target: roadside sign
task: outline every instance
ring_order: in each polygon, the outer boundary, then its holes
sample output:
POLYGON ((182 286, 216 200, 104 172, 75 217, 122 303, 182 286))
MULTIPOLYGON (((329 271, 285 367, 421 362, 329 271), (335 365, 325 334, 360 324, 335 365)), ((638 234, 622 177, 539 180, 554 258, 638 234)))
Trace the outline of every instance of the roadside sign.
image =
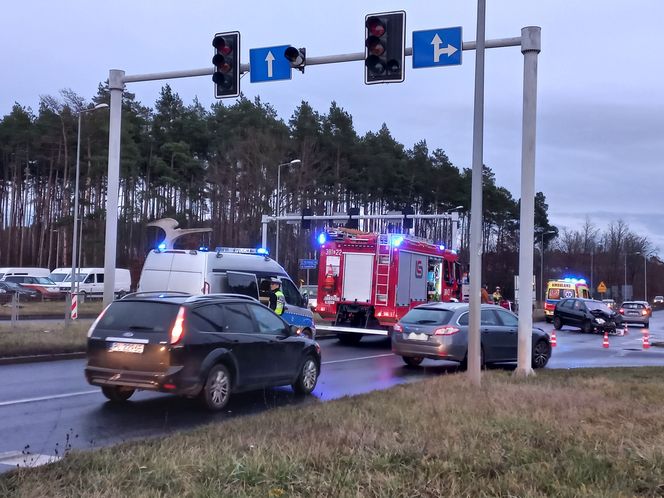
POLYGON ((315 259, 299 259, 299 269, 316 269, 317 267, 317 260, 315 259))
POLYGON ((607 292, 607 288, 604 282, 602 281, 601 281, 597 288, 597 292, 601 294, 605 293, 607 292))
POLYGON ((461 65, 462 61, 462 27, 452 27, 421 31, 414 31, 412 39, 412 60, 413 68, 418 68, 433 67, 455 65, 461 65))
POLYGON ((278 46, 250 49, 250 83, 280 80, 291 80, 291 64, 285 56, 285 51, 290 45, 278 46))

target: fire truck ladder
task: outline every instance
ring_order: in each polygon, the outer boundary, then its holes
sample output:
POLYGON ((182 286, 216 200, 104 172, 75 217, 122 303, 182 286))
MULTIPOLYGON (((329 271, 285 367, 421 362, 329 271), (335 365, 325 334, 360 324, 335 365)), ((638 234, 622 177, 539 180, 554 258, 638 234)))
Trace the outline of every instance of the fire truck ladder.
POLYGON ((377 243, 377 267, 375 293, 375 305, 382 305, 384 306, 388 304, 388 295, 390 279, 391 248, 388 234, 380 234, 377 243))

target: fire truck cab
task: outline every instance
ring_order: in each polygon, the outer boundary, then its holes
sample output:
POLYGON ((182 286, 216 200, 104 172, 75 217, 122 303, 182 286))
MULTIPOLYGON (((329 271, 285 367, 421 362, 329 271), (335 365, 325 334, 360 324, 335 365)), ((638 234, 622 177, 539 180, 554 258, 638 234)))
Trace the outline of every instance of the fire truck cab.
POLYGON ((319 264, 319 286, 316 310, 324 320, 332 324, 327 329, 336 331, 341 342, 350 344, 358 342, 364 334, 389 335, 392 326, 413 307, 431 301, 448 301, 459 298, 458 257, 455 251, 448 250, 444 246, 404 234, 382 234, 362 232, 357 230, 339 228, 325 232, 319 236, 320 249, 319 264))

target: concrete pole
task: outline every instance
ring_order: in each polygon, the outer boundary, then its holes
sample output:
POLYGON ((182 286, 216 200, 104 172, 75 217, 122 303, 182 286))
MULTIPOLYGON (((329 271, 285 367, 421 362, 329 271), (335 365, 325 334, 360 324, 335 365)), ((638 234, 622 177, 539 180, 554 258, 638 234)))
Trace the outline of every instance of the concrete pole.
POLYGON ((475 73, 473 141, 471 196, 471 217, 469 258, 470 272, 469 320, 467 362, 468 369, 467 374, 469 379, 472 384, 479 387, 481 383, 481 347, 480 328, 481 298, 482 218, 482 196, 484 92, 485 24, 486 0, 478 0, 475 73))
POLYGON ((520 223, 519 278, 521 284, 519 288, 518 346, 518 360, 515 375, 527 376, 533 374, 532 363, 532 328, 533 324, 532 309, 532 287, 529 283, 533 275, 534 237, 535 160, 536 142, 537 67, 538 55, 541 50, 541 27, 523 27, 522 32, 522 41, 521 50, 524 56, 522 143, 521 194, 520 223))
POLYGON ((82 117, 83 111, 79 111, 78 120, 77 143, 75 178, 74 205, 72 244, 71 271, 71 285, 70 294, 73 295, 76 291, 77 280, 76 267, 77 259, 78 229, 79 191, 80 165, 81 129, 82 117))
POLYGON ((267 237, 269 218, 265 215, 263 215, 262 220, 262 233, 261 246, 262 248, 267 249, 267 237))
POLYGON ((110 70, 109 75, 110 104, 109 139, 107 185, 106 220, 105 238, 104 281, 103 306, 107 306, 114 300, 114 294, 116 261, 119 190, 120 150, 121 138, 121 122, 122 100, 124 85, 123 81, 125 72, 121 70, 110 70))

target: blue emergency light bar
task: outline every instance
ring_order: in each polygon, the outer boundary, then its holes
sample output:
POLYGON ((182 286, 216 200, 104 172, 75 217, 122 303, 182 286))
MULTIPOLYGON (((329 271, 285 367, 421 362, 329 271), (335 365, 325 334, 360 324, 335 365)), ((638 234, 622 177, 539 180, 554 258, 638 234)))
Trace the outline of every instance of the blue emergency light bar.
POLYGON ((247 254, 252 254, 265 256, 269 254, 266 248, 242 248, 222 247, 218 247, 214 250, 217 254, 224 253, 247 254))

